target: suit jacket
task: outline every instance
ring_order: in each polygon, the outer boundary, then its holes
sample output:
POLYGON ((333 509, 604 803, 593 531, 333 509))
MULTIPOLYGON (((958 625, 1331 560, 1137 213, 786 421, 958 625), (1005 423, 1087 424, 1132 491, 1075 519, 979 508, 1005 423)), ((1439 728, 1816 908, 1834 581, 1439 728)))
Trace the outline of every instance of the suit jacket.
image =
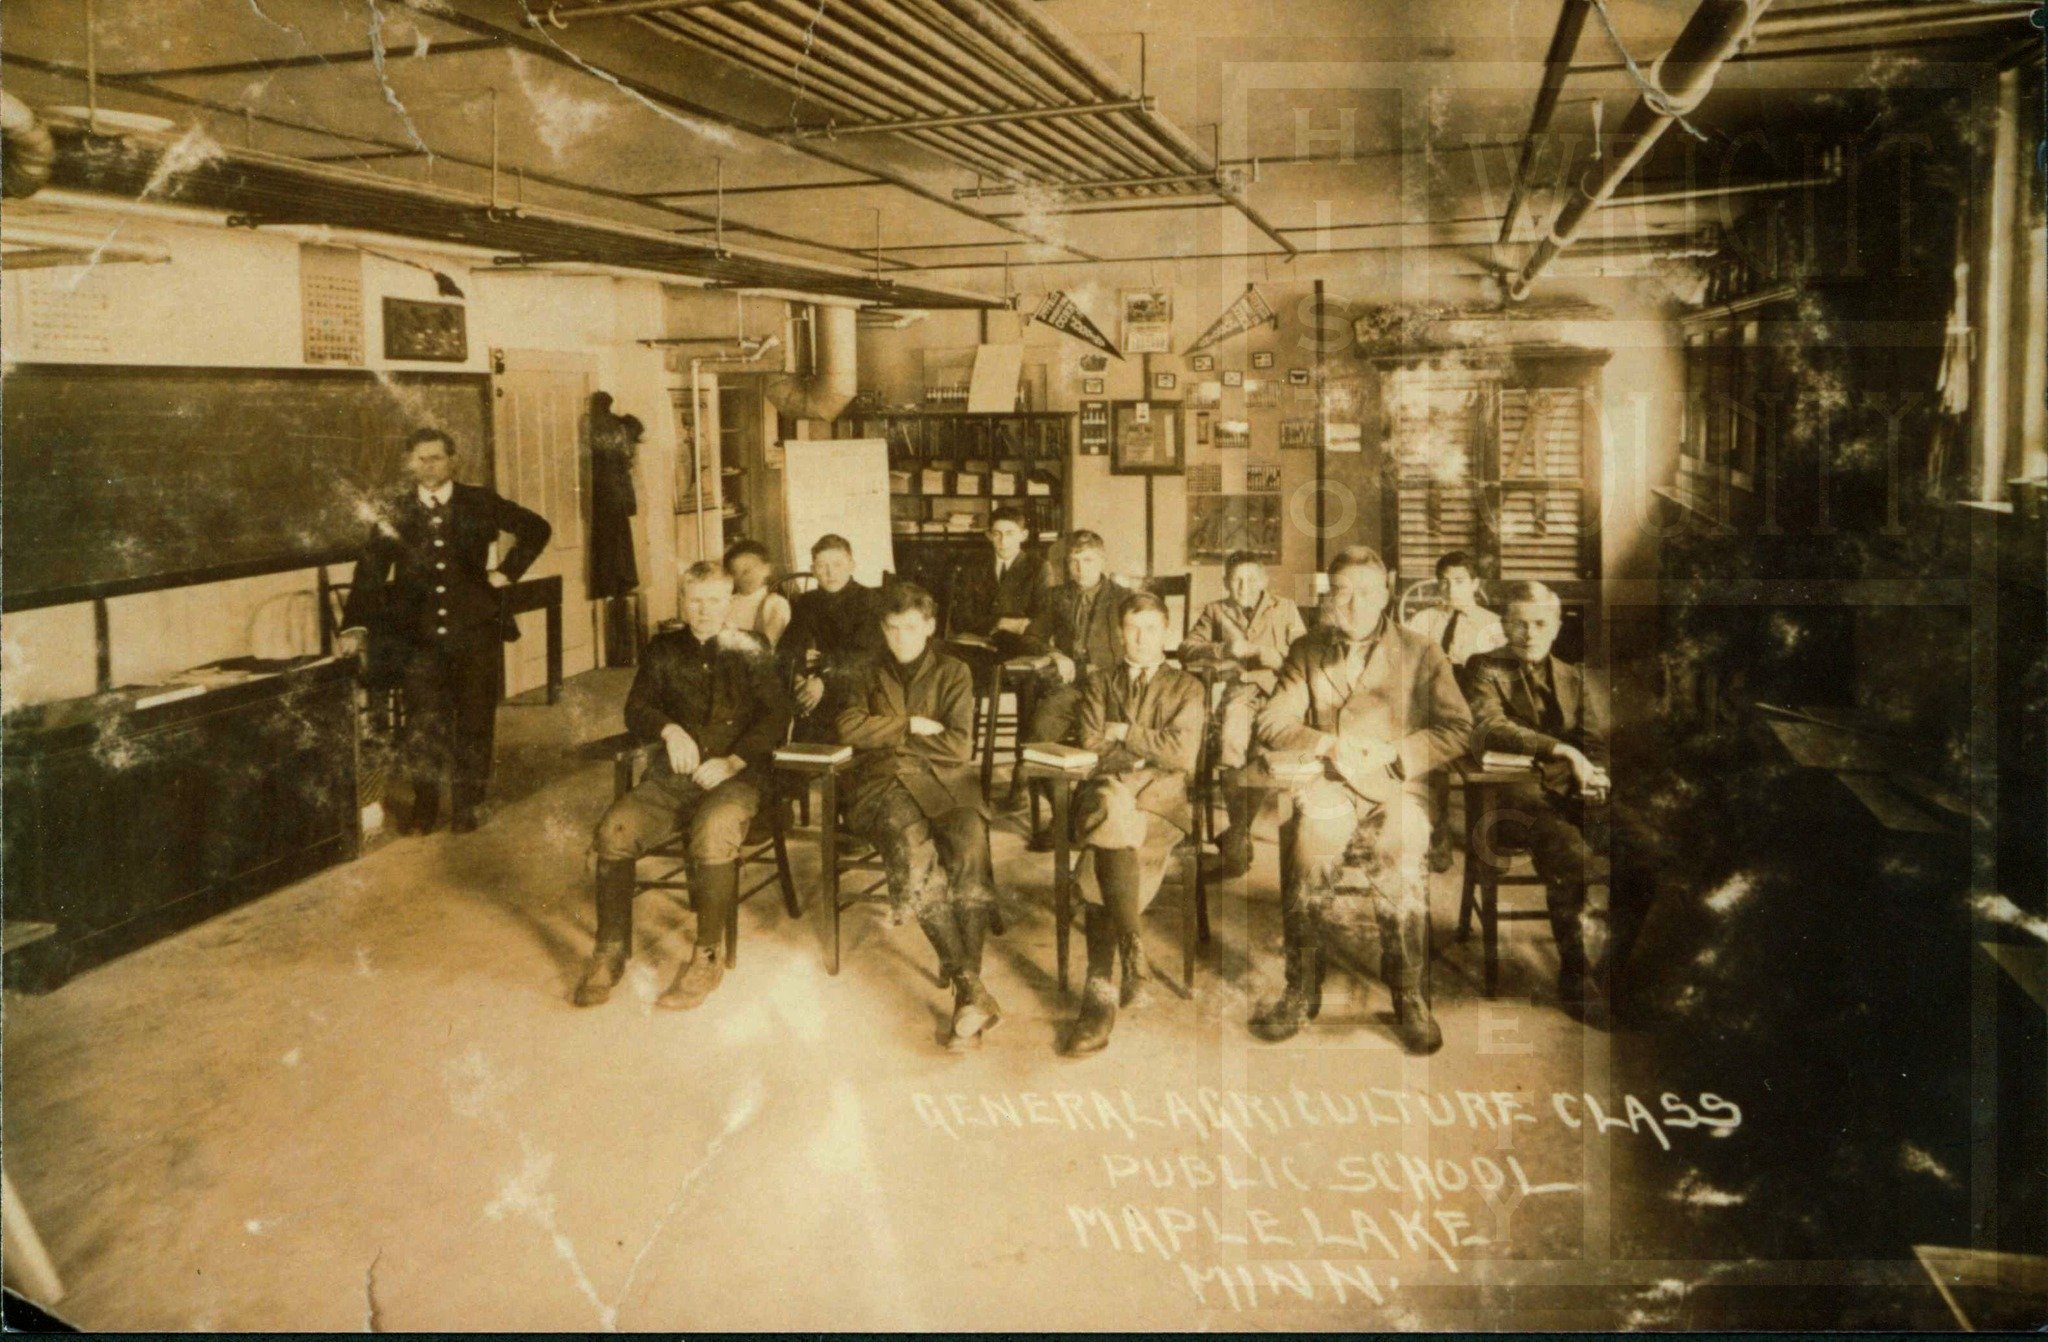
POLYGON ((828 704, 843 703, 878 657, 887 655, 879 630, 876 590, 851 580, 838 593, 817 588, 801 593, 791 603, 791 619, 775 649, 790 677, 804 675, 807 653, 819 654, 819 673, 827 683, 828 704))
POLYGON ((1129 667, 1119 664, 1109 668, 1091 670, 1085 682, 1075 734, 1078 744, 1099 754, 1096 776, 1120 774, 1133 784, 1140 809, 1159 815, 1185 833, 1193 829, 1188 780, 1196 769, 1207 720, 1207 694, 1200 679, 1164 663, 1153 671, 1143 691, 1133 696, 1129 667), (1111 723, 1129 723, 1129 730, 1123 741, 1112 741, 1104 730, 1111 723))
POLYGON ((927 818, 934 819, 962 806, 985 812, 978 774, 972 762, 974 706, 973 680, 966 664, 933 645, 908 669, 887 654, 873 667, 836 719, 838 739, 856 752, 848 771, 848 807, 855 807, 876 791, 901 782, 927 818), (908 728, 913 715, 941 722, 945 730, 933 736, 915 736, 908 728))
MULTIPOLYGON (((673 722, 688 731, 706 759, 737 754, 751 770, 765 770, 773 751, 787 739, 793 708, 772 654, 764 642, 749 633, 723 631, 704 644, 687 627, 655 635, 642 653, 623 713, 629 733, 642 742, 659 741, 663 729, 673 722)), ((658 774, 670 771, 666 752, 658 752, 652 767, 658 774)))
MULTIPOLYGON (((1597 765, 1606 765, 1608 757, 1608 719, 1602 697, 1588 684, 1581 669, 1554 656, 1545 658, 1565 726, 1556 736, 1541 730, 1542 716, 1539 692, 1521 661, 1504 649, 1475 659, 1468 669, 1474 725, 1472 748, 1474 755, 1493 750, 1534 755, 1539 761, 1549 758, 1558 744, 1572 745, 1597 765)), ((1545 770, 1546 783, 1557 783, 1552 770, 1545 770)))
POLYGON ((1057 651, 1075 660, 1080 669, 1111 668, 1122 666, 1123 652, 1118 609, 1128 592, 1105 575, 1097 587, 1094 605, 1085 629, 1075 629, 1075 621, 1082 594, 1071 583, 1050 589, 1027 633, 1032 652, 1057 651))
POLYGON ((1255 645, 1260 656, 1248 663, 1242 680, 1270 693, 1277 682, 1277 673, 1293 643, 1306 633, 1306 626, 1294 601, 1264 592, 1249 615, 1233 599, 1225 598, 1207 604, 1181 647, 1184 657, 1209 656, 1229 661, 1228 645, 1241 637, 1255 645))
MULTIPOLYGON (((1473 658, 1504 646, 1506 639, 1500 618, 1493 612, 1481 608, 1470 615, 1461 615, 1450 646, 1444 650, 1455 668, 1466 669, 1473 658)), ((1429 606, 1415 612, 1407 622, 1407 627, 1425 636, 1442 647, 1442 637, 1452 614, 1448 606, 1429 606)))
POLYGON ((951 634, 991 635, 999 619, 1036 617, 1046 594, 1043 557, 1027 546, 998 580, 993 547, 955 566, 948 585, 948 629, 951 634))
POLYGON ((516 541, 497 566, 508 579, 516 582, 543 550, 552 535, 548 520, 484 487, 457 483, 438 523, 412 486, 382 502, 357 563, 343 617, 343 627, 366 627, 378 641, 409 648, 494 628, 510 639, 518 638, 516 626, 505 614, 503 600, 489 581, 488 550, 502 532, 510 532, 516 541))
POLYGON ((1396 762, 1386 777, 1352 789, 1382 802, 1403 791, 1426 797, 1426 775, 1465 752, 1473 721, 1447 658, 1435 643, 1384 618, 1361 671, 1354 680, 1348 666, 1348 640, 1333 627, 1324 624, 1295 644, 1258 719, 1258 739, 1269 750, 1327 752, 1340 738, 1361 745, 1387 743, 1396 747, 1396 762))

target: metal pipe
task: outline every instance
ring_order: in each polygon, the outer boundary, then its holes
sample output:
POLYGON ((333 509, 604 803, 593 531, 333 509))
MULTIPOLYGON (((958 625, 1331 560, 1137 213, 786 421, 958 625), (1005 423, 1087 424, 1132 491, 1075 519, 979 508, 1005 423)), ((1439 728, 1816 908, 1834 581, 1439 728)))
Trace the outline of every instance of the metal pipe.
POLYGON ((956 188, 953 193, 956 199, 980 198, 1013 195, 1029 191, 1051 191, 1063 194, 1102 190, 1118 190, 1141 187, 1196 184, 1213 187, 1221 178, 1221 173, 1209 172, 1105 179, 1058 183, 1012 182, 966 188, 956 188))
MULTIPOLYGON (((951 89, 958 97, 963 115, 987 116, 987 103, 1002 98, 990 85, 984 70, 970 70, 953 43, 932 43, 921 17, 898 8, 848 4, 831 12, 831 27, 863 35, 862 49, 884 53, 912 71, 916 89, 929 83, 951 89)), ((1026 119, 1011 137, 989 133, 984 140, 999 145, 1026 143, 1087 175, 1112 177, 1119 169, 1113 157, 1106 161, 1090 141, 1073 135, 1078 121, 1056 117, 1050 121, 1026 119)), ((1069 107, 1076 99, 1025 93, 1017 102, 1069 107)), ((803 0, 781 0, 803 12, 803 0)))
POLYGON ((1841 179, 1841 171, 1837 168, 1817 176, 1681 188, 1633 193, 1626 196, 1616 195, 1601 202, 1596 208, 1608 209, 1681 202, 1691 200, 1793 191, 1837 184, 1841 179))
MULTIPOLYGON (((1099 86, 1101 98, 1124 99, 1133 96, 1118 76, 1089 51, 1049 21, 1024 6, 1020 0, 974 0, 1005 17, 1065 61, 1089 81, 1099 86)), ((1125 114, 1199 170, 1214 171, 1214 164, 1186 133, 1167 119, 1153 113, 1125 114)), ((1290 256, 1298 255, 1299 249, 1265 219, 1236 187, 1219 182, 1216 191, 1290 256)))
POLYGON ((1900 3, 1896 0, 1852 0, 1848 3, 1784 10, 1756 24, 1754 35, 1760 42, 1784 35, 1899 26, 1913 26, 1959 18, 1982 22, 2026 17, 2033 5, 1996 5, 1974 0, 1923 0, 1919 3, 1900 3))
POLYGON ((1508 240, 1517 221, 1540 138, 1547 130, 1580 38, 1586 16, 1590 7, 1589 0, 1563 0, 1528 127, 1523 137, 1498 240, 1503 243, 1508 240))
POLYGON ((539 27, 543 22, 558 29, 565 28, 569 22, 585 19, 600 19, 713 7, 738 3, 743 0, 621 0, 621 3, 593 4, 567 10, 551 4, 543 15, 529 15, 526 20, 528 27, 539 27))
MULTIPOLYGON (((1004 49, 973 24, 966 21, 935 0, 894 0, 886 13, 901 26, 904 39, 915 44, 938 45, 970 75, 984 82, 989 89, 1023 102, 1067 103, 1077 97, 1058 81, 1035 72, 1019 61, 1005 59, 1004 49)), ((1159 166, 1157 157, 1146 153, 1127 136, 1119 133, 1108 117, 1079 122, 1058 124, 1052 128, 1081 149, 1087 161, 1102 165, 1096 175, 1149 171, 1159 166)), ((879 0, 845 0, 853 8, 874 13, 879 0)))
MULTIPOLYGON (((866 118, 882 119, 933 111, 929 81, 915 88, 840 45, 805 47, 814 35, 810 15, 771 11, 766 0, 745 22, 710 13, 681 17, 659 27, 691 39, 708 32, 724 39, 725 54, 798 93, 820 101, 817 85, 828 85, 837 91, 838 108, 866 118), (792 76, 794 70, 806 72, 802 83, 792 76)), ((1000 176, 1015 170, 1018 156, 1042 172, 1058 172, 1055 159, 1023 153, 1014 145, 989 141, 988 134, 968 127, 920 132, 920 137, 965 166, 1000 176)), ((821 17, 815 27, 837 32, 837 25, 821 17)))
MULTIPOLYGON (((998 59, 1005 58, 1047 82, 1060 99, 1091 100, 1128 95, 1128 90, 1119 84, 1097 87, 1049 48, 1034 40, 1031 32, 1005 20, 979 0, 911 0, 916 4, 940 3, 958 21, 964 23, 995 50, 998 59)), ((1088 124, 1125 149, 1139 165, 1202 169, 1212 166, 1198 156, 1192 161, 1162 145, 1146 128, 1152 118, 1142 114, 1114 114, 1088 124)))
POLYGON ((1518 301, 1526 297, 1531 285, 1556 256, 1575 242, 1586 221, 1603 202, 1610 199, 1679 115, 1695 109, 1708 93, 1723 62, 1739 48, 1773 0, 1702 0, 1663 57, 1651 69, 1659 94, 1654 106, 1647 92, 1636 101, 1618 129, 1616 142, 1627 146, 1608 157, 1598 182, 1589 188, 1582 182, 1520 272, 1507 283, 1508 298, 1518 301))
MULTIPOLYGON (((765 139, 773 129, 702 105, 646 81, 613 70, 603 69, 566 51, 559 44, 469 16, 436 0, 395 0, 410 9, 480 36, 490 36, 507 46, 592 78, 597 78, 668 111, 701 119, 709 123, 765 139)), ((812 145, 791 147, 797 152, 848 171, 870 173, 923 200, 943 206, 964 217, 997 227, 1036 242, 1058 246, 1086 257, 1087 253, 1052 242, 1024 227, 993 222, 989 216, 948 199, 945 194, 899 172, 860 163, 834 151, 812 145)))
POLYGON ((821 191, 889 184, 879 178, 870 177, 860 179, 827 181, 814 183, 798 182, 717 188, 697 188, 641 193, 640 198, 650 200, 670 200, 703 198, 717 196, 729 197, 747 195, 785 193, 795 191, 821 191))
MULTIPOLYGON (((1742 64, 1804 59, 1827 59, 1839 57, 1866 57, 1875 52, 1887 52, 1956 45, 1973 41, 1972 34, 1953 33, 1917 39, 1881 39, 1864 42, 1747 50, 1730 57, 1726 64, 1742 64)), ((1623 62, 1574 65, 1570 72, 1573 76, 1624 73, 1627 68, 1623 62)))
POLYGON ((491 39, 469 39, 429 44, 425 49, 406 47, 388 50, 368 49, 168 68, 110 73, 100 76, 103 82, 113 84, 144 80, 180 79, 245 74, 259 74, 291 69, 332 66, 385 60, 392 61, 496 49, 500 44, 491 39))
POLYGON ((1156 100, 1141 98, 1127 101, 956 114, 886 122, 804 126, 782 133, 781 139, 831 138, 875 134, 899 133, 910 130, 1048 120, 1085 116, 1117 111, 1150 110, 1156 100))

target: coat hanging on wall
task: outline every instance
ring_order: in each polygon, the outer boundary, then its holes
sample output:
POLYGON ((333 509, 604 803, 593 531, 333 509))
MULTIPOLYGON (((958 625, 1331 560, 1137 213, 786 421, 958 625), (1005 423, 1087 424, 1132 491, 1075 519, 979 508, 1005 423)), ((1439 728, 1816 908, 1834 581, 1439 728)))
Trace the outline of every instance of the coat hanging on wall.
POLYGON ((631 520, 637 509, 632 473, 642 427, 637 417, 613 415, 611 395, 600 391, 592 396, 588 432, 591 460, 592 506, 589 553, 589 597, 601 599, 627 595, 639 587, 631 520))

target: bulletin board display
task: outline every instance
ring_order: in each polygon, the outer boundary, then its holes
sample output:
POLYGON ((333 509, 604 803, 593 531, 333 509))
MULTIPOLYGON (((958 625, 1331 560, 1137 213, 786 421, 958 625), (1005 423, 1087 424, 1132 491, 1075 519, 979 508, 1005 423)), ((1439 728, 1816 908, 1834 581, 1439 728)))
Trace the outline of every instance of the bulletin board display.
POLYGON ((488 484, 493 454, 490 383, 486 374, 375 374, 359 370, 187 368, 25 363, 7 371, 0 386, 0 442, 4 442, 4 526, 0 526, 5 608, 25 609, 330 562, 354 554, 367 538, 371 505, 401 482, 404 439, 413 428, 429 425, 447 430, 458 444, 458 478, 488 484))
POLYGON ((812 545, 824 534, 843 535, 853 546, 856 580, 878 586, 884 572, 895 571, 887 439, 784 441, 785 514, 788 524, 788 549, 793 566, 807 563, 812 545))

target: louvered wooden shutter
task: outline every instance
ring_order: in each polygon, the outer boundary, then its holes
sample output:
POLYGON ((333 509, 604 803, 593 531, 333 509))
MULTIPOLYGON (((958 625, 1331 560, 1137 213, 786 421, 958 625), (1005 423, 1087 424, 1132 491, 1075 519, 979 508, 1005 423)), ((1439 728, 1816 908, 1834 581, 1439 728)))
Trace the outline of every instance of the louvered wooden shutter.
POLYGON ((1480 526, 1481 494, 1476 482, 1499 376, 1491 369, 1391 369, 1386 380, 1385 399, 1389 445, 1397 467, 1397 565, 1405 576, 1428 577, 1437 558, 1448 551, 1487 548, 1480 526))
POLYGON ((1499 576, 1505 579, 1572 579, 1579 576, 1581 519, 1584 515, 1584 397, 1577 386, 1502 388, 1498 400, 1499 520, 1499 576))

